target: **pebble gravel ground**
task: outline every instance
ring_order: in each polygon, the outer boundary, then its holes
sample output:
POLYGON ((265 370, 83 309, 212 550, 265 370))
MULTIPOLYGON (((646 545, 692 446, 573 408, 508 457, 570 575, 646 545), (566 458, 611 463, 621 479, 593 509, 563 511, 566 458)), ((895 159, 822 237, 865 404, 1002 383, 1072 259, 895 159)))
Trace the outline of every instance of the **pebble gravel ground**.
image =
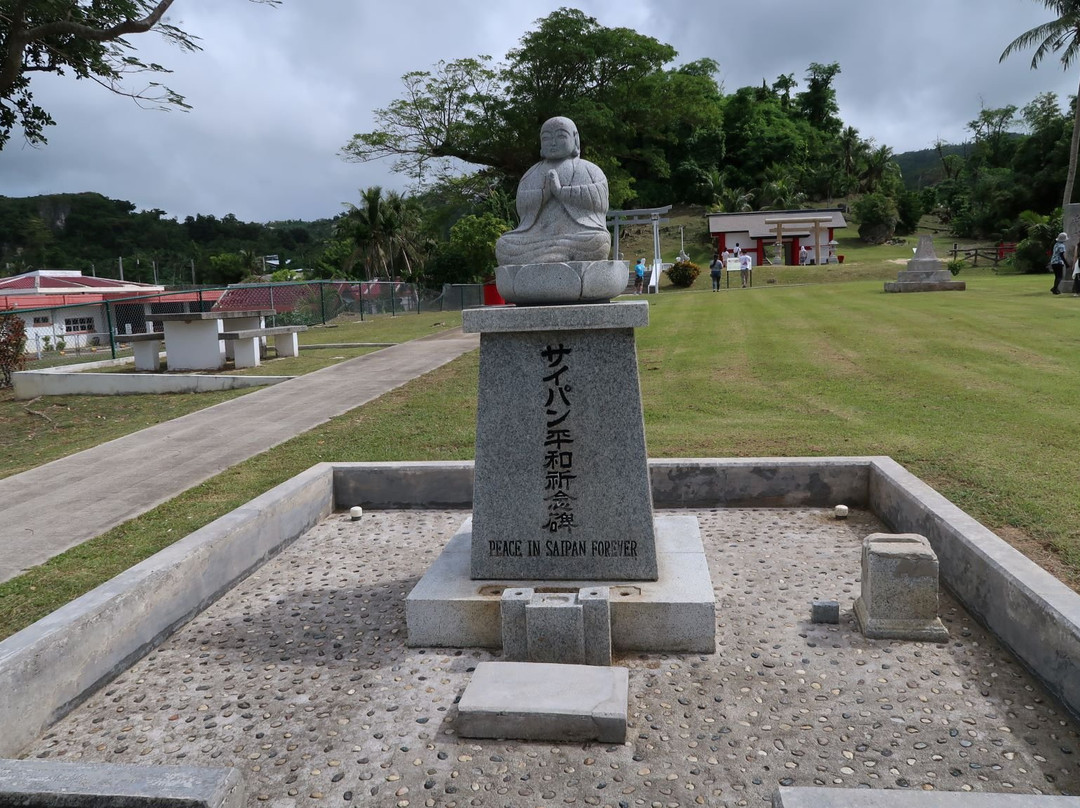
POLYGON ((859 634, 851 608, 859 587, 860 541, 883 527, 871 514, 855 510, 842 522, 830 510, 719 509, 697 511, 717 597, 716 655, 616 655, 630 671, 629 730, 624 745, 461 740, 454 732, 455 704, 478 661, 498 658, 487 650, 407 649, 403 599, 466 515, 460 511, 367 512, 359 522, 336 513, 277 556, 24 750, 24 758, 236 767, 245 774, 250 806, 592 806, 668 808, 696 805, 765 806, 779 785, 1080 795, 1079 725, 945 592, 939 610, 951 636, 947 644, 868 640, 859 634), (842 615, 838 626, 808 622, 813 599, 839 600, 842 615))

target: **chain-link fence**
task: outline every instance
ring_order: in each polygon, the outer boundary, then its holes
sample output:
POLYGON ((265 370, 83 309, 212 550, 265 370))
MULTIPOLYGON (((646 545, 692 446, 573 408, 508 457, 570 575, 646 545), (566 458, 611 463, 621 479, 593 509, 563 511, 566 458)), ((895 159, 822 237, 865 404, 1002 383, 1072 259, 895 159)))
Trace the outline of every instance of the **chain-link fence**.
MULTIPOLYGON (((162 323, 154 315, 217 310, 266 312, 267 325, 317 325, 344 316, 362 318, 415 314, 427 311, 454 311, 499 302, 491 284, 446 284, 441 291, 427 290, 412 284, 384 281, 356 282, 330 281, 299 282, 233 285, 228 287, 191 287, 156 294, 102 301, 96 294, 95 301, 37 308, 20 307, 8 310, 24 319, 31 368, 115 358, 130 353, 130 347, 118 341, 117 336, 162 331, 162 323)), ((65 295, 66 302, 75 295, 65 295)))

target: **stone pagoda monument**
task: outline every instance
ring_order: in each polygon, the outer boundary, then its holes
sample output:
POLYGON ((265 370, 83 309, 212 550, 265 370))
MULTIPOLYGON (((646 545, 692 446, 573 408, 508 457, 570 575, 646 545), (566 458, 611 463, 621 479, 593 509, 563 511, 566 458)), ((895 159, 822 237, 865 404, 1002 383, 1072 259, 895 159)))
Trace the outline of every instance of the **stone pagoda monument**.
POLYGON ((555 117, 542 124, 539 161, 522 178, 516 195, 520 225, 497 242, 496 284, 507 305, 464 310, 463 330, 481 334, 473 513, 406 600, 409 645, 503 647, 505 657, 528 661, 608 664, 612 649, 714 652, 714 595, 695 517, 654 517, 633 329, 648 325, 648 302, 611 302, 627 285, 629 264, 609 259, 610 237, 605 225, 609 187, 601 169, 582 158, 577 128, 569 118, 555 117))
POLYGON ((952 276, 935 253, 931 237, 927 235, 921 235, 913 258, 909 260, 905 269, 899 272, 897 281, 884 283, 885 292, 910 292, 966 290, 966 282, 954 281, 952 276))

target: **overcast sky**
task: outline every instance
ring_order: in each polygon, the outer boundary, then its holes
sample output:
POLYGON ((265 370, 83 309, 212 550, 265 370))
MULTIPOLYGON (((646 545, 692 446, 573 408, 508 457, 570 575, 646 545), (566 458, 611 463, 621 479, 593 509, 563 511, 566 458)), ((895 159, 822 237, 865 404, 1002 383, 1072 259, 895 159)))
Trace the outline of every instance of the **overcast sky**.
MULTIPOLYGON (((17 133, 0 154, 0 196, 89 191, 133 202, 140 209, 159 208, 178 218, 199 213, 258 221, 328 218, 358 199, 358 189, 374 185, 406 191, 407 181, 390 173, 388 163, 348 164, 338 154, 354 133, 373 129, 372 112, 399 96, 404 72, 428 69, 438 61, 488 54, 500 60, 537 21, 563 4, 541 0, 396 0, 287 0, 276 8, 235 0, 175 0, 170 20, 201 39, 202 52, 183 54, 152 33, 131 38, 144 60, 161 62, 175 71, 165 81, 194 107, 191 112, 150 112, 89 82, 38 74, 32 81, 36 100, 56 118, 45 147, 28 147, 17 133)), ((575 5, 606 27, 629 27, 675 47, 677 65, 707 56, 718 61, 726 92, 792 72, 801 81, 810 62, 839 62, 842 72, 834 82, 843 121, 896 152, 930 147, 937 138, 959 143, 981 107, 1023 106, 1042 91, 1075 94, 1080 67, 1065 73, 1055 55, 1031 71, 1029 50, 998 64, 1002 49, 1018 34, 1052 18, 1042 3, 1032 0, 759 0, 749 3, 713 0, 583 0, 575 5)))

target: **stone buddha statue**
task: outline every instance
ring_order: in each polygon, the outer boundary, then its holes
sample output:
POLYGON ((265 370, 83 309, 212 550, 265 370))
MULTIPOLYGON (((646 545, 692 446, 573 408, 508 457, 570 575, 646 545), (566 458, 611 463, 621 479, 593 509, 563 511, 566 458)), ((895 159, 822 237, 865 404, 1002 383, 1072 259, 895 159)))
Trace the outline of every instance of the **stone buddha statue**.
POLYGON ((580 157, 580 143, 577 129, 572 120, 555 116, 544 123, 541 130, 541 161, 527 170, 518 187, 516 201, 520 222, 516 229, 503 235, 496 243, 496 256, 500 266, 564 262, 602 261, 608 258, 611 243, 605 220, 608 207, 608 184, 605 176, 598 166, 580 157))

